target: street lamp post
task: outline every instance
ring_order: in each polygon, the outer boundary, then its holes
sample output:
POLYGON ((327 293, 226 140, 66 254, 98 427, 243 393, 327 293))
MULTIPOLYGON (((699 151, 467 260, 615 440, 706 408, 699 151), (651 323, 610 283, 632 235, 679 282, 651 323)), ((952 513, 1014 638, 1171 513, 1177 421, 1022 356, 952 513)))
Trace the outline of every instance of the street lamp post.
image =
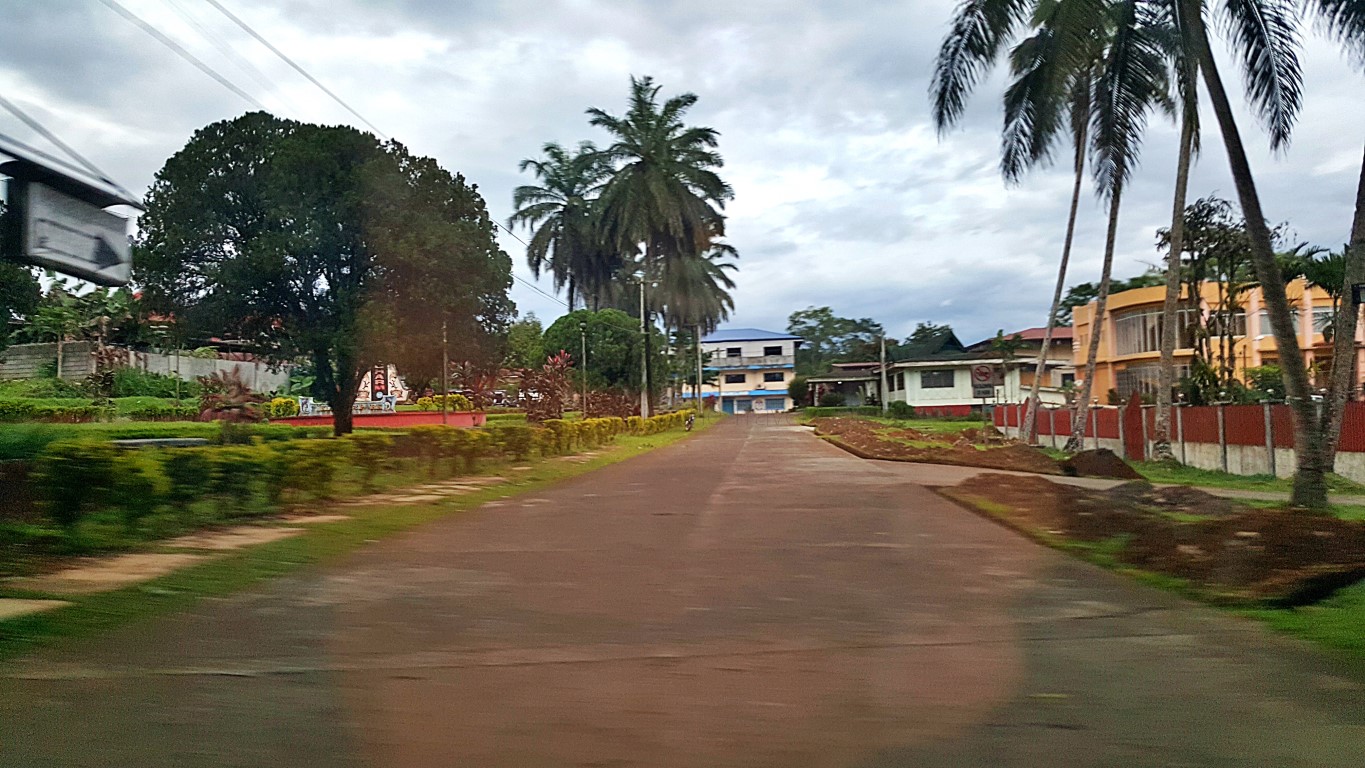
POLYGON ((581 353, 580 362, 580 371, 582 395, 581 407, 584 419, 588 417, 587 372, 586 337, 586 330, 587 326, 586 322, 580 322, 579 326, 580 330, 581 353))
POLYGON ((648 344, 648 335, 646 319, 645 286, 645 278, 642 273, 640 281, 640 323, 642 360, 641 377, 640 409, 642 418, 649 418, 648 344))
POLYGON ((448 424, 447 406, 449 393, 448 372, 448 344, 447 321, 443 318, 442 327, 442 395, 441 399, 442 407, 442 425, 448 424))

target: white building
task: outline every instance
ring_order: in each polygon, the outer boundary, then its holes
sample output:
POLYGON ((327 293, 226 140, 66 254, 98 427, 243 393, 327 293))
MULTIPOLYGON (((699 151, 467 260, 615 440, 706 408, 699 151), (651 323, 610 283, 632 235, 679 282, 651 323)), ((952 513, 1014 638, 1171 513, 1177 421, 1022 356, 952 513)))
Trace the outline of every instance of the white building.
POLYGON ((795 353, 802 340, 793 335, 749 328, 719 330, 703 338, 701 344, 703 355, 708 355, 706 369, 715 373, 715 383, 702 385, 702 399, 716 398, 720 409, 727 413, 748 413, 781 412, 791 409, 794 404, 787 392, 789 383, 795 376, 795 353))

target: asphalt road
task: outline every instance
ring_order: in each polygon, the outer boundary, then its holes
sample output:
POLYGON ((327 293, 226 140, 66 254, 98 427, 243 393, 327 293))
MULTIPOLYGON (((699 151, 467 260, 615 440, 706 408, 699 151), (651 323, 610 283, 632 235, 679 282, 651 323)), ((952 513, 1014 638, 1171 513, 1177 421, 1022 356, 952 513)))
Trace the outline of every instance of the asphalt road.
POLYGON ((937 482, 934 468, 859 460, 827 445, 782 417, 741 417, 678 444, 525 497, 493 504, 370 546, 337 565, 269 583, 263 588, 0 667, 0 766, 55 766, 322 766, 532 768, 555 766, 932 768, 938 766, 1365 766, 1365 677, 1311 647, 1049 551, 938 497, 922 484, 937 482))

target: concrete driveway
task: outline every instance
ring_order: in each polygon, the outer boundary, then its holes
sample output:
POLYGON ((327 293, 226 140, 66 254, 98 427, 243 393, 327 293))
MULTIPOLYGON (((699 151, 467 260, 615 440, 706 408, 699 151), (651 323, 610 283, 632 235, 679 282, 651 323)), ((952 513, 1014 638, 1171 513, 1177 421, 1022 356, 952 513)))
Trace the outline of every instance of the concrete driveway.
POLYGON ((777 416, 736 417, 687 441, 528 496, 485 506, 368 547, 340 564, 276 581, 261 589, 0 667, 0 766, 374 766, 378 767, 723 766, 821 767, 1048 766, 1357 766, 1365 764, 1365 678, 1313 648, 1049 551, 945 501, 924 487, 957 476, 948 469, 858 460, 777 416))

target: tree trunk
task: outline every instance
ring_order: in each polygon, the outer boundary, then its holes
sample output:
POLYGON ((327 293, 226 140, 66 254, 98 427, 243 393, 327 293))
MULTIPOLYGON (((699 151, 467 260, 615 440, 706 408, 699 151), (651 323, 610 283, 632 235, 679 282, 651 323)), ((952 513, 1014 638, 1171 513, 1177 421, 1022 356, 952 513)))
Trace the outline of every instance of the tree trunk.
POLYGON ((1334 319, 1333 366, 1326 430, 1328 441, 1326 460, 1326 468, 1333 469, 1346 405, 1358 383, 1358 365, 1355 341, 1360 305, 1355 303, 1353 284, 1365 283, 1365 160, 1363 160, 1349 242, 1345 256, 1345 277, 1338 310, 1334 319))
POLYGON ((1251 259, 1268 313, 1276 344, 1288 401, 1294 416, 1294 432, 1297 463, 1290 503, 1295 507, 1323 510, 1327 508, 1326 473, 1327 440, 1311 397, 1306 368, 1291 315, 1282 274, 1275 259, 1273 243, 1231 106, 1213 58, 1202 20, 1196 16, 1193 21, 1196 31, 1193 37, 1200 68, 1221 132, 1251 243, 1251 259))
POLYGON ((1070 435, 1065 446, 1067 453, 1082 450, 1085 428, 1089 414, 1098 350, 1110 286, 1122 190, 1122 184, 1117 184, 1111 197, 1102 273, 1098 291, 1095 313, 1091 321, 1085 375, 1078 398, 1070 435))
POLYGON ((1035 432, 1041 380, 1046 370, 1046 365, 1057 317, 1065 289, 1065 283, 1073 240, 1083 179, 1087 131, 1084 121, 1075 139, 1074 171, 1075 175, 1065 237, 1052 301, 1041 348, 1036 361, 1035 375, 1027 403, 1020 439, 1027 444, 1032 442, 1035 432))
POLYGON ((328 390, 328 403, 332 410, 334 426, 334 436, 339 437, 353 432, 353 410, 357 395, 358 388, 362 375, 351 355, 340 351, 337 355, 334 383, 328 390))
POLYGON ((1152 453, 1152 459, 1160 461, 1174 461, 1170 440, 1172 397, 1175 381, 1175 363, 1174 359, 1179 321, 1179 303, 1182 281, 1182 262, 1184 219, 1189 175, 1192 159, 1195 127, 1198 116, 1186 113, 1182 121, 1172 219, 1169 234, 1169 250, 1162 320, 1162 331, 1152 453))

